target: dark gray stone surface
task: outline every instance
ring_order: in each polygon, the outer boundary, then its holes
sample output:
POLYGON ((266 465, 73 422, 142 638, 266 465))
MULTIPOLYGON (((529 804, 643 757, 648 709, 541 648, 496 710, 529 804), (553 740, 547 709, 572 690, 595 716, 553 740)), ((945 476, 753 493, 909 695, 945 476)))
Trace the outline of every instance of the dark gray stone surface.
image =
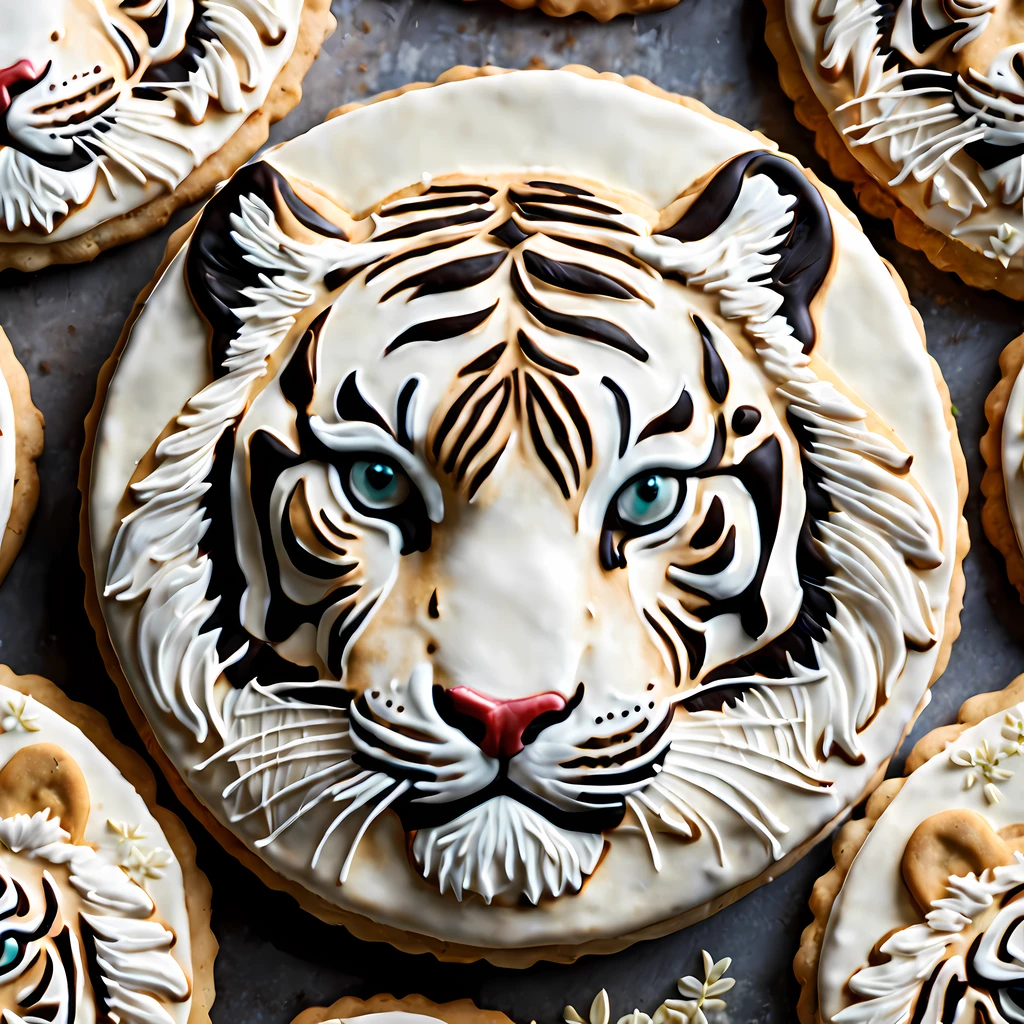
MULTIPOLYGON (((674 991, 675 977, 699 971, 701 948, 733 957, 737 981, 725 1016, 735 1024, 793 1021, 796 992, 790 965, 809 915, 805 906, 813 880, 832 863, 826 842, 788 873, 698 927, 606 958, 586 958, 572 967, 543 965, 523 973, 404 956, 321 925, 240 868, 184 813, 199 846, 199 861, 215 885, 214 927, 221 943, 214 1020, 220 1024, 287 1024, 303 1007, 350 995, 421 992, 438 1001, 465 996, 508 1013, 518 1024, 555 1024, 566 1001, 584 1010, 598 988, 609 988, 614 1019, 637 1006, 650 1011, 674 991)), ((686 0, 669 12, 601 25, 582 17, 557 22, 535 12, 516 13, 491 0, 463 4, 457 0, 334 0, 339 27, 307 78, 303 103, 272 132, 275 142, 313 126, 334 106, 411 81, 429 80, 453 64, 525 66, 536 58, 552 66, 579 61, 601 70, 643 74, 667 89, 691 94, 720 112, 775 139, 835 185, 777 84, 775 64, 762 40, 764 14, 759 0, 686 0)), ((83 579, 77 559, 78 467, 84 416, 92 402, 97 371, 114 344, 137 293, 151 278, 171 228, 84 266, 0 278, 0 319, 31 376, 34 398, 48 420, 40 506, 28 542, 0 593, 0 657, 17 671, 47 674, 73 696, 105 711, 121 739, 140 746, 99 659, 82 607, 83 579)), ((985 428, 983 401, 998 377, 997 358, 1002 346, 1021 331, 1021 307, 997 296, 972 290, 895 242, 890 225, 865 219, 866 230, 882 254, 896 266, 924 319, 930 346, 950 386, 970 470, 971 494, 967 508, 973 547, 966 564, 968 588, 962 635, 913 736, 953 719, 960 702, 972 693, 1002 686, 1022 668, 1022 607, 1005 578, 1003 563, 981 534, 978 439, 985 428)), ((182 812, 164 784, 161 800, 182 812)), ((843 200, 856 209, 850 189, 838 185, 843 200)))

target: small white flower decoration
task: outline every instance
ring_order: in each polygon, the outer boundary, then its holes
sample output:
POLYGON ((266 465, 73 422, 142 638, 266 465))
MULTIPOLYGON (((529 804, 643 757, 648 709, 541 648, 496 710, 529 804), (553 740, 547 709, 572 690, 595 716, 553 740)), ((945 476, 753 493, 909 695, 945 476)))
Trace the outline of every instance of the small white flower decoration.
POLYGON ((705 977, 703 983, 694 976, 687 976, 679 979, 677 985, 680 994, 686 998, 680 1000, 670 999, 665 1002, 654 1015, 653 1024, 708 1024, 706 1013, 726 1009, 726 1003, 721 997, 735 985, 735 979, 724 976, 731 965, 731 958, 727 957, 717 961, 717 963, 706 950, 702 952, 705 977))
POLYGON ((997 749, 986 739, 973 751, 963 748, 951 754, 950 759, 953 764, 967 768, 962 788, 968 790, 979 780, 983 781, 983 792, 987 802, 993 805, 1002 799, 997 786, 1013 777, 1014 771, 1000 766, 1009 757, 1019 755, 1021 751, 1020 743, 997 749))
POLYGON ((0 730, 5 733, 12 732, 37 732, 41 730, 37 723, 39 715, 31 713, 31 697, 27 696, 17 703, 13 700, 6 701, 5 705, 9 712, 0 719, 0 730))
POLYGON ((131 825, 126 822, 115 822, 108 819, 107 828, 117 836, 117 857, 119 866, 135 882, 145 888, 148 881, 161 878, 163 874, 163 869, 173 860, 170 852, 159 847, 149 849, 141 844, 149 835, 142 830, 142 825, 131 825))
POLYGON ((1018 713, 1008 712, 1005 716, 1002 731, 1002 736, 1009 741, 1012 747, 1016 748, 1014 752, 1019 754, 1024 741, 1024 716, 1018 713))
MULTIPOLYGON (((708 1024, 707 1013, 725 1009, 727 1003, 720 997, 734 986, 736 979, 724 977, 731 964, 731 958, 724 958, 716 962, 707 951, 702 951, 705 976, 703 983, 693 976, 678 978, 677 987, 684 999, 668 999, 656 1010, 653 1017, 638 1009, 618 1019, 617 1024, 708 1024)), ((564 1024, 610 1024, 610 1004, 606 990, 602 989, 592 1002, 588 1018, 584 1018, 571 1006, 566 1006, 563 1011, 564 1024)))

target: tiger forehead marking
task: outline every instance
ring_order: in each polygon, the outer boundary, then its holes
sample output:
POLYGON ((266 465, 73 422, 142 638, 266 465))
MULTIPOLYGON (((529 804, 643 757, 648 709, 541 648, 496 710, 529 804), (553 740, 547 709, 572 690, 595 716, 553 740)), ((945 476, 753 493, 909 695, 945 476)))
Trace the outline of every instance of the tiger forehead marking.
POLYGON ((210 326, 212 377, 155 452, 156 468, 131 489, 137 505, 123 521, 108 565, 107 598, 140 604, 138 637, 146 678, 165 711, 204 744, 214 729, 222 745, 193 771, 222 773, 226 815, 256 832, 259 850, 313 829, 312 868, 326 860, 345 884, 364 836, 382 814, 394 813, 409 836, 411 867, 446 892, 511 903, 577 892, 621 830, 640 829, 660 870, 659 842, 719 841, 722 816, 749 826, 777 858, 785 828, 756 793, 765 781, 806 794, 828 794, 828 757, 861 758, 858 736, 901 672, 908 648, 927 649, 937 633, 918 575, 942 562, 941 532, 898 439, 880 430, 819 360, 810 303, 825 285, 832 254, 831 220, 820 196, 791 162, 758 151, 737 157, 664 212, 578 181, 499 179, 427 182, 357 220, 264 163, 240 171, 205 210, 183 261, 191 298, 210 326), (742 783, 719 780, 718 761, 750 772, 742 783))

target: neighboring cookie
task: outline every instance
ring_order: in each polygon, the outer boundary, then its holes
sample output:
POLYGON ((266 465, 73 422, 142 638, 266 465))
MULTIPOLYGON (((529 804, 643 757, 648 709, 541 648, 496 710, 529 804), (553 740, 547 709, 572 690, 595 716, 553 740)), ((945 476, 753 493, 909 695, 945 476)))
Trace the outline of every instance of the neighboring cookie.
POLYGON ((780 82, 795 103, 798 118, 816 132, 818 148, 837 175, 851 182, 863 207, 871 216, 892 218, 899 240, 923 251, 938 268, 958 273, 971 286, 996 289, 1016 299, 1024 298, 1024 74, 1019 64, 1024 32, 1013 0, 960 3, 956 0, 893 0, 765 0, 768 10, 766 38, 778 61, 780 82))
POLYGON ((676 5, 681 0, 501 0, 508 6, 521 10, 537 7, 546 14, 556 17, 563 17, 581 12, 589 14, 603 22, 609 21, 615 17, 624 14, 643 14, 665 10, 676 5))
POLYGON ((102 250, 143 236, 163 225, 175 209, 194 202, 241 165, 266 141, 269 125, 289 112, 301 97, 301 80, 335 23, 328 0, 33 0, 6 5, 0 43, 0 268, 35 270, 50 264, 89 261, 102 250))
POLYGON ((209 1024, 217 943, 210 929, 210 886, 195 862, 195 847, 178 818, 155 804, 156 781, 142 759, 115 740, 105 720, 94 710, 68 700, 53 684, 37 676, 20 677, 0 665, 0 1017, 5 1021, 49 1021, 72 1024, 112 1021, 141 1024, 209 1024))
POLYGON ((1024 598, 1024 555, 1021 548, 1024 543, 1024 379, 1020 373, 1024 363, 1024 336, 1020 336, 1005 347, 1000 357, 1001 379, 986 400, 985 410, 989 428, 979 444, 987 468, 981 483, 985 501, 982 511, 982 523, 988 539, 1004 556, 1010 580, 1024 598))
POLYGON ((35 461, 43 451, 44 418, 32 403, 29 381, 6 336, 0 327, 0 521, 3 531, 0 546, 0 582, 5 577, 21 547, 38 499, 39 484, 35 461))
POLYGON ((907 761, 908 778, 885 781, 867 803, 865 818, 844 825, 833 846, 836 866, 816 883, 810 904, 816 919, 806 928, 794 967, 802 988, 798 1014, 802 1024, 864 1024, 883 1021, 1012 1023, 1021 1020, 1024 995, 1024 818, 1024 675, 1001 691, 974 696, 961 707, 958 723, 935 730, 918 742, 907 761))
POLYGON ((945 663, 961 609, 966 476, 946 393, 901 286, 836 198, 766 140, 645 82, 577 70, 500 73, 457 68, 434 87, 411 87, 340 115, 240 171, 171 246, 169 260, 103 373, 83 461, 83 553, 90 615, 129 709, 176 788, 233 853, 321 917, 404 948, 515 965, 611 950, 702 918, 788 866, 874 784, 945 663))
POLYGON ((377 995, 365 1001, 350 996, 340 999, 329 1007, 315 1007, 306 1009, 294 1019, 293 1024, 352 1024, 357 1021, 361 1024, 452 1024, 513 1024, 504 1013, 480 1009, 470 1000, 464 999, 439 1005, 422 996, 414 995, 399 999, 389 995, 377 995))

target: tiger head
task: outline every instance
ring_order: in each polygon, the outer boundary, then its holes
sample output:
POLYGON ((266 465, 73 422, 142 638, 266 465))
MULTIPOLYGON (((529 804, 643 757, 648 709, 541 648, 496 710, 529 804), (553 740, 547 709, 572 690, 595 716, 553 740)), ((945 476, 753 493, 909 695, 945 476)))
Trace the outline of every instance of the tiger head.
POLYGON ((89 814, 89 788, 78 764, 61 748, 48 742, 21 747, 0 771, 0 1020, 4 1024, 74 1024, 82 1020, 117 1020, 130 1024, 148 1021, 172 1024, 167 1008, 187 1001, 192 987, 171 951, 176 936, 160 921, 151 896, 117 862, 85 840, 84 831, 89 814))
MULTIPOLYGON (((688 792, 715 792, 715 757, 733 758, 758 728, 789 728, 804 765, 758 744, 787 784, 828 788, 815 766, 832 752, 859 758, 857 734, 892 687, 909 650, 928 648, 937 634, 917 576, 942 562, 940 527, 912 475, 909 455, 840 387, 819 375, 810 305, 831 268, 831 223, 822 198, 794 164, 768 153, 744 154, 664 212, 580 182, 513 180, 430 182, 383 204, 369 219, 355 222, 262 163, 245 169, 206 207, 184 263, 191 297, 212 328, 213 379, 154 451, 156 469, 137 481, 109 563, 107 598, 138 603, 138 658, 157 706, 217 752, 197 772, 230 758, 240 774, 225 790, 231 822, 264 818, 263 847, 310 814, 324 817, 315 863, 333 836, 345 836, 342 880, 371 821, 390 808, 404 825, 414 868, 447 891, 531 902, 579 889, 619 827, 643 828, 657 857, 656 832, 687 842, 713 827, 688 792)), ((744 815, 742 793, 721 801, 744 815)))
POLYGON ((241 95, 258 85, 262 47, 278 44, 286 31, 271 2, 244 0, 209 6, 200 0, 41 0, 10 6, 0 38, 0 167, 3 183, 0 211, 9 231, 42 225, 47 231, 76 203, 85 202, 98 182, 106 180, 116 196, 115 178, 125 174, 142 181, 153 179, 173 189, 190 168, 178 156, 152 153, 153 139, 173 145, 174 132, 167 132, 168 117, 198 125, 212 102, 228 113, 241 110, 241 95))

